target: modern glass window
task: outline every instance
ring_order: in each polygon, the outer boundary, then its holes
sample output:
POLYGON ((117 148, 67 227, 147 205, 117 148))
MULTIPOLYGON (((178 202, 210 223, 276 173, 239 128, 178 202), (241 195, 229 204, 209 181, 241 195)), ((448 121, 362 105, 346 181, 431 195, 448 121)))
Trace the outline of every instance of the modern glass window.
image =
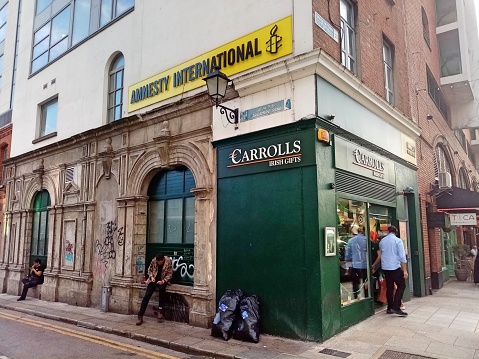
POLYGON ((440 61, 441 77, 453 76, 462 73, 461 47, 460 46, 459 33, 457 29, 449 31, 437 35, 439 50, 440 61))
POLYGON ((384 66, 385 88, 386 99, 390 104, 394 104, 394 99, 393 66, 393 47, 387 41, 383 41, 383 60, 384 66))
POLYGON ((37 0, 36 5, 36 15, 40 14, 40 13, 48 7, 52 2, 52 0, 37 0))
POLYGON ((32 239, 30 253, 30 264, 34 258, 40 258, 43 264, 46 264, 48 249, 48 208, 50 205, 50 196, 47 190, 42 190, 36 194, 34 201, 33 208, 32 235, 32 239))
POLYGON ((2 85, 3 73, 4 56, 4 55, 2 54, 0 57, 0 89, 2 85))
POLYGON ((449 124, 448 107, 445 98, 438 84, 429 68, 426 65, 427 75, 427 79, 428 93, 431 98, 446 120, 449 124))
POLYGON ((41 113, 40 134, 39 138, 52 133, 56 132, 57 124, 58 103, 58 99, 55 99, 41 106, 41 113))
POLYGON ((195 197, 191 190, 195 188, 195 181, 190 170, 185 167, 179 167, 173 170, 158 173, 151 181, 148 192, 149 199, 148 208, 147 263, 154 257, 156 253, 161 252, 172 257, 175 262, 173 282, 191 285, 193 281, 194 261, 194 235, 195 213, 195 197))
POLYGON ((8 4, 7 2, 0 10, 0 42, 2 42, 5 40, 6 32, 6 27, 8 11, 8 4))
POLYGON ((120 119, 122 115, 123 84, 124 80, 124 57, 120 53, 114 60, 111 65, 109 74, 108 95, 108 122, 112 122, 120 119))
POLYGON ((91 1, 92 0, 76 0, 74 4, 74 14, 72 36, 72 46, 78 43, 84 39, 89 35, 90 27, 91 1))
POLYGON ((355 34, 355 19, 354 8, 351 2, 347 0, 341 0, 340 5, 341 29, 341 59, 342 65, 346 67, 350 72, 355 73, 356 71, 356 57, 355 34))
POLYGON ((59 56, 68 49, 68 42, 70 23, 70 16, 71 6, 68 6, 64 9, 49 22, 39 29, 34 35, 34 39, 32 69, 32 73, 35 72, 45 65, 59 56))
POLYGON ((100 23, 100 27, 102 27, 115 18, 119 16, 125 12, 129 9, 134 6, 134 0, 102 0, 101 2, 100 23))
POLYGON ((457 17, 456 0, 435 0, 436 10, 436 23, 437 27, 449 24, 457 21, 457 17))
MULTIPOLYGON (((98 0, 71 0, 66 2, 66 6, 59 12, 54 14, 46 23, 35 29, 34 36, 32 56, 31 73, 34 73, 66 52, 70 48, 80 44, 84 40, 93 33, 134 7, 134 0, 101 0, 101 6, 97 6, 98 0), (100 18, 100 21, 92 21, 90 20, 100 18)), ((37 15, 51 4, 51 1, 43 1, 37 0, 37 15)))

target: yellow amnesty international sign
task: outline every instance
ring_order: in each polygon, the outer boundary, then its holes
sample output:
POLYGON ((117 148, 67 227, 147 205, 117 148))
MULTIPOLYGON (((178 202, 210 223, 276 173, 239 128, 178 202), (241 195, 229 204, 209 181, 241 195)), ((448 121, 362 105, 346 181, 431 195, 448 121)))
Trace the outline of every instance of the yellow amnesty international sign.
POLYGON ((205 85, 203 78, 213 71, 214 66, 219 66, 222 72, 230 76, 282 57, 292 53, 292 16, 287 17, 240 38, 163 72, 153 76, 129 87, 129 100, 128 111, 131 112, 205 85))

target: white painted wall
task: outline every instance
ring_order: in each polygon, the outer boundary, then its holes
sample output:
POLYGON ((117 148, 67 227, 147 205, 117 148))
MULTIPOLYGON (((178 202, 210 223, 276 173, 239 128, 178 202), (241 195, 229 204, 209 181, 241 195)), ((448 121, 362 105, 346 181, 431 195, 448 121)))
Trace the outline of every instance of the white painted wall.
MULTIPOLYGON (((244 0, 240 2, 233 0, 207 0, 200 2, 192 0, 173 1, 157 0, 136 0, 134 11, 102 31, 34 76, 29 78, 34 10, 34 1, 23 1, 23 7, 16 94, 13 117, 12 157, 70 137, 78 133, 106 124, 106 106, 107 76, 109 65, 115 53, 122 52, 125 57, 125 89, 131 85, 260 28, 293 13, 294 43, 294 55, 312 50, 312 13, 311 0, 296 1, 292 0, 244 0), (39 105, 55 96, 59 97, 57 136, 36 144, 31 144, 36 137, 39 118, 39 105), (51 85, 53 78, 56 83, 51 85)), ((179 98, 172 98, 163 102, 137 111, 145 112, 157 106, 175 102, 179 98)), ((126 116, 129 95, 125 90, 123 116, 126 116)), ((204 87, 192 92, 205 91, 204 87)))

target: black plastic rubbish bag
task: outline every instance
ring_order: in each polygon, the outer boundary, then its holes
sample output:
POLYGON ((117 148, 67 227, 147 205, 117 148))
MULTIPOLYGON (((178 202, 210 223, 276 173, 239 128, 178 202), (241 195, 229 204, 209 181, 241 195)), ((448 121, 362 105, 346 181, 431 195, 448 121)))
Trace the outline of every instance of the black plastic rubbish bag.
POLYGON ((238 340, 247 341, 258 343, 260 334, 260 304, 258 299, 256 295, 252 295, 244 298, 240 301, 239 308, 239 318, 237 322, 235 332, 234 330, 233 338, 238 340))
POLYGON ((220 299, 219 304, 218 311, 214 319, 212 328, 211 335, 217 337, 221 337, 225 340, 229 340, 233 334, 235 319, 239 316, 237 315, 240 301, 243 297, 243 291, 240 289, 236 290, 227 290, 220 299))

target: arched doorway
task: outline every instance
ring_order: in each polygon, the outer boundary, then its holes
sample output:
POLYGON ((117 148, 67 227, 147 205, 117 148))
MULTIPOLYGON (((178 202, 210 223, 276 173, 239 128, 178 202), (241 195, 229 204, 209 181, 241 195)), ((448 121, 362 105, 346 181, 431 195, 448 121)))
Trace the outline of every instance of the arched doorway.
POLYGON ((45 266, 47 262, 48 248, 48 207, 51 205, 49 191, 41 190, 35 196, 33 206, 32 236, 29 263, 31 264, 35 258, 39 258, 45 266))
POLYGON ((174 272, 171 283, 187 285, 193 285, 194 263, 194 234, 195 212, 195 197, 191 190, 195 188, 195 182, 192 172, 187 168, 182 166, 171 170, 161 172, 154 176, 149 186, 148 193, 148 226, 146 252, 146 263, 147 267, 155 255, 160 252, 172 258, 174 272))

